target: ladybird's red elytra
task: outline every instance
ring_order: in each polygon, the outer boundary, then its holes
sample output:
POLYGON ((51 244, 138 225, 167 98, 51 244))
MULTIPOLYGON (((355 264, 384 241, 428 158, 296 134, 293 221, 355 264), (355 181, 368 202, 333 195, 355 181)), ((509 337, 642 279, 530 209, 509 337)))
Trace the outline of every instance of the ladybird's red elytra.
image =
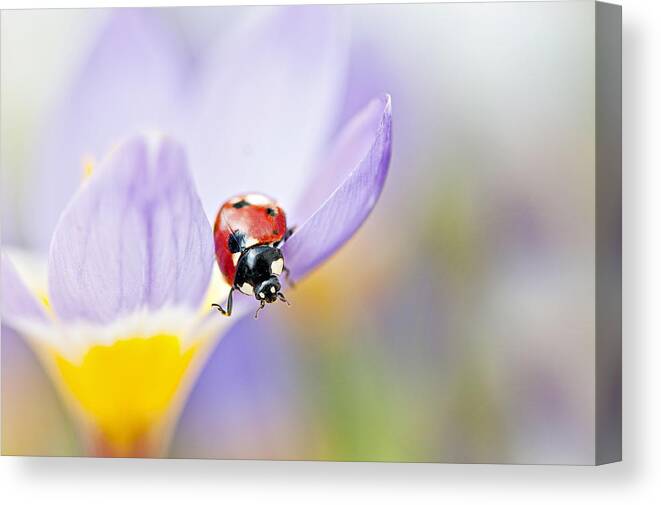
POLYGON ((231 287, 227 302, 227 308, 223 309, 218 303, 212 305, 225 315, 231 315, 233 291, 237 290, 247 295, 253 295, 261 303, 258 312, 267 304, 279 300, 289 303, 281 292, 279 276, 283 271, 288 274, 279 246, 287 239, 291 232, 287 227, 285 210, 273 199, 260 193, 249 193, 235 196, 226 201, 219 209, 214 224, 214 236, 216 259, 223 277, 231 287))

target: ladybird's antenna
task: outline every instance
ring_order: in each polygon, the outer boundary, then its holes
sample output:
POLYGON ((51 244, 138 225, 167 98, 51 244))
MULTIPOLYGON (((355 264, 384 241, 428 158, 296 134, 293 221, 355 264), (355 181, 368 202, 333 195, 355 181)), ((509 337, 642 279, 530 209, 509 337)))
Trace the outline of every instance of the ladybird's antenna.
POLYGON ((281 292, 277 292, 279 293, 277 295, 280 300, 284 302, 289 306, 291 306, 291 304, 281 292))
POLYGON ((254 317, 256 319, 258 318, 258 314, 260 311, 260 310, 264 309, 266 301, 262 300, 259 307, 256 311, 254 317))

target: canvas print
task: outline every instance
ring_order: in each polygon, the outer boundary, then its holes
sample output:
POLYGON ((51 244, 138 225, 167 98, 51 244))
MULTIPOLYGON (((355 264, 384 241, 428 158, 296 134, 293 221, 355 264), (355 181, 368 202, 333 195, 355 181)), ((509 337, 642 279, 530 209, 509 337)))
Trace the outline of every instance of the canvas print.
POLYGON ((482 463, 593 464, 619 460, 620 403, 619 326, 620 197, 619 153, 619 13, 588 1, 564 2, 31 10, 1 12, 2 455, 482 463))

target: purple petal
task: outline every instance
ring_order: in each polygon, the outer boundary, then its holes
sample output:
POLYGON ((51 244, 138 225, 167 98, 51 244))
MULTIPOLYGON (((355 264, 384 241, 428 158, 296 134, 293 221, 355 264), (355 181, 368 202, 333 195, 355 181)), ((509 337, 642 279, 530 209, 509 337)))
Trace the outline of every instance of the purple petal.
POLYGON ((77 75, 43 133, 44 139, 37 157, 35 184, 30 188, 25 215, 30 216, 28 229, 32 245, 45 248, 49 243, 57 218, 80 183, 85 160, 97 161, 127 133, 149 129, 171 130, 190 61, 182 50, 183 46, 161 25, 155 11, 147 9, 114 9, 108 21, 79 70, 77 75))
POLYGON ((54 234, 49 263, 49 287, 54 308, 60 317, 67 320, 79 318, 106 323, 118 316, 143 308, 154 310, 168 304, 186 304, 194 308, 200 303, 209 283, 213 261, 212 233, 189 174, 183 149, 171 140, 139 136, 124 142, 79 191, 61 217, 54 234))
POLYGON ((249 317, 238 320, 215 348, 191 393, 178 426, 172 450, 178 457, 250 457, 273 458, 286 449, 292 450, 292 435, 298 425, 294 419, 298 408, 303 408, 297 402, 296 364, 293 355, 292 342, 287 331, 279 325, 275 317, 267 317, 263 315, 257 323, 249 317))
POLYGON ((205 208, 210 215, 215 214, 221 201, 232 194, 256 190, 271 194, 287 206, 298 197, 305 181, 304 175, 311 160, 318 153, 330 132, 338 109, 345 77, 346 49, 344 30, 338 30, 335 9, 323 6, 310 7, 256 8, 257 14, 223 40, 224 44, 206 63, 207 73, 203 78, 196 107, 192 108, 189 129, 196 132, 191 156, 205 208))
MULTIPOLYGON (((378 200, 387 175, 391 154, 391 99, 387 95, 373 101, 349 123, 336 142, 327 159, 322 165, 323 169, 313 182, 308 194, 313 204, 324 198, 329 187, 337 187, 306 222, 302 224, 283 247, 286 262, 295 279, 299 279, 331 255, 356 232, 367 217, 378 200), (351 171, 345 176, 347 170, 351 171)), ((309 204, 304 201, 300 208, 305 209, 309 204)))
POLYGON ((1 296, 1 312, 3 320, 12 326, 18 322, 28 320, 38 322, 46 322, 48 318, 45 313, 42 306, 25 285, 15 268, 5 253, 1 253, 1 270, 0 274, 1 296))

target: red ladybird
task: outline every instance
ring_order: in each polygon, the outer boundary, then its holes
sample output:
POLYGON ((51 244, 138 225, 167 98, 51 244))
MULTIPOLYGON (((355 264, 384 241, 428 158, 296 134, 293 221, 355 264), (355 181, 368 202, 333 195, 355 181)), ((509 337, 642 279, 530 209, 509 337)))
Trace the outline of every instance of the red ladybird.
POLYGON ((274 200, 262 194, 252 193, 235 196, 223 204, 218 212, 214 226, 214 236, 216 257, 220 270, 226 281, 231 287, 227 301, 227 309, 223 309, 219 304, 212 304, 224 315, 230 316, 232 312, 232 295, 235 289, 247 295, 253 295, 261 303, 254 317, 268 303, 272 303, 278 299, 288 303, 281 291, 279 276, 283 271, 288 278, 289 272, 284 265, 284 259, 279 247, 292 233, 287 227, 285 212, 274 200))

